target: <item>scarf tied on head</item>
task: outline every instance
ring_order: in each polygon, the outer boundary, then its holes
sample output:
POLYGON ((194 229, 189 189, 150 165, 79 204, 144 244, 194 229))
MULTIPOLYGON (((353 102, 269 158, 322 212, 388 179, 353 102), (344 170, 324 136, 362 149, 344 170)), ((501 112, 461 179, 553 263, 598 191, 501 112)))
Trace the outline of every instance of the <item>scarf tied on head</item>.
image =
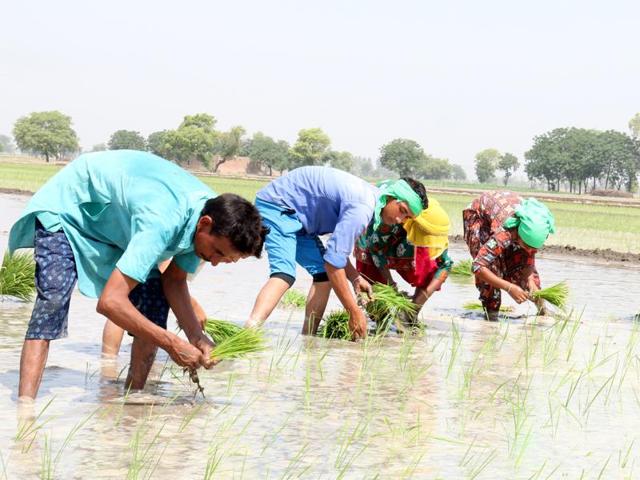
POLYGON ((508 229, 517 227, 520 238, 529 246, 536 249, 541 248, 550 234, 556 232, 554 216, 544 204, 534 198, 528 198, 515 208, 515 213, 504 222, 503 226, 508 229))
POLYGON ((415 219, 408 219, 402 224, 407 233, 407 237, 408 241, 417 247, 429 247, 429 256, 433 259, 438 258, 448 247, 448 235, 450 228, 450 223, 449 216, 436 199, 430 198, 428 208, 424 209, 415 219))
POLYGON ((377 200, 374 212, 374 231, 378 228, 382 222, 381 216, 381 212, 387 203, 387 197, 391 197, 397 200, 406 202, 412 212, 416 217, 423 209, 422 201, 420 197, 405 180, 387 180, 377 184, 380 194, 377 200))

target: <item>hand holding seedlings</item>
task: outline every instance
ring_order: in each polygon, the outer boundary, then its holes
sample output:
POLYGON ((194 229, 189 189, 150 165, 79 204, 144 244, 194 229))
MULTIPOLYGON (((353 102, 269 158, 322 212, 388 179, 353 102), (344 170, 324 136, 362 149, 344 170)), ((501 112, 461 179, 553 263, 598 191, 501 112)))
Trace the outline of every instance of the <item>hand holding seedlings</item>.
POLYGON ((507 293, 519 304, 529 300, 529 294, 519 286, 514 284, 510 284, 510 285, 507 289, 507 293))
POLYGON ((372 297, 373 293, 371 284, 360 275, 359 275, 351 281, 356 295, 356 296, 361 302, 364 306, 372 297))
POLYGON ((349 327, 353 335, 352 340, 364 339, 367 335, 367 322, 366 318, 364 314, 360 308, 357 308, 350 312, 349 313, 349 327))
POLYGON ((203 365, 207 366, 208 369, 211 364, 209 358, 205 357, 202 351, 197 347, 185 341, 174 335, 169 344, 167 350, 167 352, 174 361, 180 366, 192 369, 196 369, 203 365))

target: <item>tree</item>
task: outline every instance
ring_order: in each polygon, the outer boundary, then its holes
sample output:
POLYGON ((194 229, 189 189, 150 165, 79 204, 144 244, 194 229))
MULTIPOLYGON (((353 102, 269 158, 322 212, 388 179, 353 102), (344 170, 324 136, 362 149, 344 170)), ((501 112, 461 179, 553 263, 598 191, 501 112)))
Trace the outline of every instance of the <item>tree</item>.
POLYGON ((453 164, 452 167, 452 178, 455 180, 460 181, 464 181, 468 178, 465 171, 461 166, 457 164, 453 164))
POLYGON ((340 169, 349 172, 352 170, 354 163, 353 159, 353 155, 349 152, 345 151, 341 152, 335 151, 330 151, 327 156, 329 165, 334 168, 340 169))
POLYGON ((236 126, 231 128, 228 132, 223 132, 218 134, 214 143, 213 151, 218 157, 214 163, 213 171, 217 173, 219 166, 236 156, 242 147, 242 138, 246 132, 244 128, 240 126, 236 126))
POLYGON ((246 149, 246 155, 260 167, 264 167, 268 168, 268 173, 271 177, 274 169, 281 172, 287 169, 289 164, 289 147, 288 143, 282 140, 277 142, 272 138, 260 132, 256 132, 253 136, 245 145, 243 148, 246 149))
POLYGON ((372 160, 370 158, 355 156, 353 159, 352 173, 358 176, 363 177, 372 177, 374 173, 374 168, 372 160))
POLYGON ((112 134, 108 143, 109 150, 131 149, 129 150, 146 150, 147 148, 146 142, 143 136, 137 131, 123 130, 118 130, 112 134))
POLYGON ((513 172, 519 168, 519 162, 516 156, 510 153, 506 153, 500 157, 497 168, 504 172, 503 180, 505 187, 508 183, 508 179, 513 175, 513 172))
POLYGON ((402 177, 415 175, 423 165, 427 158, 425 153, 420 145, 413 140, 398 138, 381 147, 380 151, 381 153, 379 160, 381 166, 397 173, 402 177))
POLYGON ((49 163, 51 157, 58 157, 79 150, 77 134, 71 127, 71 118, 57 111, 47 111, 45 112, 34 112, 17 120, 14 126, 13 135, 20 150, 44 156, 49 163))
POLYGON ((167 147, 165 143, 165 137, 168 131, 164 130, 162 131, 157 131, 150 134, 147 138, 147 149, 154 154, 162 157, 166 157, 167 151, 167 147))
POLYGON ((13 142, 10 136, 6 135, 0 135, 0 152, 5 153, 10 153, 8 154, 14 153, 15 148, 14 147, 13 142))
POLYGON ((432 157, 427 154, 426 162, 419 173, 420 177, 425 179, 442 180, 451 178, 453 171, 452 165, 450 164, 449 160, 432 157))
POLYGON ((93 146, 91 151, 94 152, 104 151, 107 150, 107 145, 103 144, 105 143, 99 143, 101 144, 96 144, 93 146))
POLYGON ((475 157, 475 170, 479 183, 486 183, 493 179, 501 156, 497 149, 489 148, 478 153, 475 157))
POLYGON ((185 163, 189 165, 195 160, 201 162, 206 168, 210 168, 211 160, 214 154, 214 148, 218 134, 214 129, 216 121, 213 116, 203 113, 185 116, 179 127, 175 130, 167 130, 152 133, 148 139, 148 147, 150 151, 162 157, 180 164, 185 163))
POLYGON ((326 162, 331 142, 329 137, 319 128, 311 128, 309 129, 303 129, 299 131, 297 140, 290 151, 291 165, 292 168, 309 165, 320 165, 326 162))
POLYGON ((630 120, 628 125, 631 132, 631 136, 635 139, 640 140, 640 113, 636 113, 634 117, 630 120))
POLYGON ((589 181, 594 189, 599 181, 605 189, 613 188, 633 190, 637 182, 637 173, 640 168, 640 155, 635 141, 624 133, 613 131, 603 131, 572 128, 558 128, 534 138, 534 144, 530 150, 525 153, 527 174, 530 179, 545 179, 550 190, 559 190, 563 182, 568 184, 570 191, 587 192, 589 181))

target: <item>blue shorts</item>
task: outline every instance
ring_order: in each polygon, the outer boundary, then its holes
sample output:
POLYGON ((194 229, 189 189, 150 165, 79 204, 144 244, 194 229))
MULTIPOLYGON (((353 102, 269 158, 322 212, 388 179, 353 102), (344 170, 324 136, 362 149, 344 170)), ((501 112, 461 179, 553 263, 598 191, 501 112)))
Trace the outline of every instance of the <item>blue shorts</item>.
MULTIPOLYGON (((55 232, 48 232, 40 223, 36 222, 34 253, 36 265, 35 281, 37 296, 25 338, 53 340, 67 336, 68 314, 71 295, 77 280, 76 264, 71 247, 66 236, 62 230, 55 232)), ((130 294, 129 298, 138 311, 155 324, 166 329, 169 307, 159 278, 150 278, 145 283, 137 285, 130 294)))
POLYGON ((296 276, 296 262, 315 278, 325 278, 326 274, 323 256, 326 250, 318 236, 307 234, 293 210, 258 199, 257 198, 255 204, 263 219, 264 224, 270 228, 265 240, 265 246, 268 256, 270 268, 270 276, 281 274, 289 276, 294 280, 296 276))

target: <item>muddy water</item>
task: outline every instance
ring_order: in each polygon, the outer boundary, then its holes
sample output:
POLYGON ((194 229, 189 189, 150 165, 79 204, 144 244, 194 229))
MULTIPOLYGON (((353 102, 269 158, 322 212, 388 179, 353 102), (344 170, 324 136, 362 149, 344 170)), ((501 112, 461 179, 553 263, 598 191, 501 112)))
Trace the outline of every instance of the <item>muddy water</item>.
MULTIPOLYGON (((640 307, 640 270, 637 265, 625 267, 589 264, 588 259, 541 257, 538 266, 545 284, 568 280, 572 294, 571 302, 582 316, 564 320, 531 317, 531 308, 518 305, 511 319, 492 325, 464 311, 460 305, 477 297, 472 283, 451 279, 422 312, 427 328, 424 337, 405 339, 395 336, 357 344, 299 337, 302 311, 278 309, 268 324, 269 350, 250 359, 224 363, 200 375, 206 397, 195 396, 187 378, 161 351, 145 393, 126 395, 121 385, 131 344, 128 338, 117 361, 100 359, 101 317, 95 313, 95 301, 73 294, 68 338, 53 343, 37 404, 17 407, 16 398, 20 349, 31 305, 4 300, 0 310, 0 478, 396 478, 580 478, 636 478, 639 467, 635 447, 640 441, 640 365, 638 347, 640 335, 631 319, 640 307)), ((211 316, 243 322, 268 271, 265 260, 248 260, 235 265, 204 269, 191 284, 193 293, 211 316)), ((24 196, 0 196, 0 243, 6 245, 7 231, 25 204, 24 196)), ((303 272, 295 287, 306 290, 310 282, 303 272)), ((453 258, 463 258, 466 253, 455 248, 453 258)))

